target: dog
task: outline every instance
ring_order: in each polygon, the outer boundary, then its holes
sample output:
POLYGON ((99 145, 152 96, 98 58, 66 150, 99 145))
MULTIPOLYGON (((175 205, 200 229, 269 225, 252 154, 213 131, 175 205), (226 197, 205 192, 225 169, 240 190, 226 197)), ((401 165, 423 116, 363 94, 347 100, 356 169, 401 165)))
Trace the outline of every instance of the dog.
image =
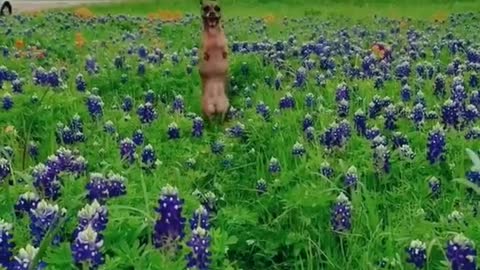
POLYGON ((200 0, 203 26, 202 43, 200 54, 199 72, 202 83, 202 109, 204 116, 210 120, 216 115, 221 115, 223 121, 229 108, 229 102, 226 91, 229 66, 227 56, 227 40, 221 24, 221 11, 220 7, 216 1, 208 0, 204 1, 200 0))

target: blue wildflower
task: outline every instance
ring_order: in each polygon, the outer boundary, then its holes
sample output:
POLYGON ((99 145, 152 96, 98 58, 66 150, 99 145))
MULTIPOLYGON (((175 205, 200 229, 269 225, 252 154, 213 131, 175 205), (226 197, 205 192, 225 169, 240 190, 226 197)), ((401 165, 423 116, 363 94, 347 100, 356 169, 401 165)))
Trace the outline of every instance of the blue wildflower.
POLYGON ((184 235, 184 230, 185 220, 182 216, 182 212, 184 200, 179 198, 178 191, 175 187, 168 185, 162 188, 160 199, 158 202, 159 206, 155 209, 160 215, 155 224, 153 235, 153 242, 156 248, 176 249, 177 245, 176 241, 183 239, 184 235))

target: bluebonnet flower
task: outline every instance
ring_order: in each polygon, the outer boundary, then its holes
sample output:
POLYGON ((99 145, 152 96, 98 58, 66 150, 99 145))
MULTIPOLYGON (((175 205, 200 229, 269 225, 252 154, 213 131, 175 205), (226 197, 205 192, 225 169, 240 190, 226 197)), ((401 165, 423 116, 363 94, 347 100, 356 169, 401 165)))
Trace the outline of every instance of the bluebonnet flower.
POLYGON ((418 269, 422 269, 425 266, 427 258, 426 251, 426 244, 423 242, 419 240, 413 240, 408 248, 406 248, 406 251, 408 255, 407 262, 411 264, 418 269))
POLYGON ((351 208, 352 210, 351 204, 349 200, 344 193, 340 193, 340 194, 337 198, 335 203, 332 208, 331 213, 331 227, 334 232, 348 232, 351 228, 351 208))
POLYGON ((363 136, 367 135, 366 134, 367 126, 366 121, 367 123, 367 119, 365 114, 362 109, 358 109, 355 113, 354 118, 354 125, 358 135, 363 136))
POLYGON ((76 77, 75 82, 77 91, 81 92, 85 92, 87 86, 84 78, 82 74, 78 74, 76 77))
POLYGON ((106 229, 108 221, 108 212, 106 207, 99 204, 98 200, 93 200, 93 202, 84 206, 77 214, 78 220, 78 224, 76 228, 73 233, 74 240, 78 235, 78 234, 84 230, 89 226, 95 231, 99 233, 106 229))
POLYGON ((2 108, 7 111, 11 109, 13 107, 14 103, 12 98, 10 94, 9 93, 5 93, 3 96, 2 101, 2 108))
POLYGON ((222 161, 222 165, 224 169, 228 169, 232 167, 233 165, 233 161, 234 159, 232 154, 227 154, 222 161))
POLYGON ((132 110, 133 106, 133 98, 131 96, 127 95, 123 100, 121 107, 124 112, 130 112, 132 110))
POLYGON ((108 121, 104 123, 104 131, 108 134, 115 134, 116 130, 114 123, 110 120, 108 120, 108 121))
POLYGON ((403 86, 401 90, 401 99, 403 102, 407 102, 411 100, 411 94, 412 96, 411 89, 407 84, 403 86))
POLYGON ((397 79, 408 78, 410 75, 411 70, 410 65, 411 64, 407 61, 404 61, 402 62, 396 66, 395 73, 397 79))
POLYGON ((214 141, 211 145, 211 152, 214 154, 219 155, 223 153, 224 151, 225 145, 222 141, 216 140, 218 141, 214 141))
POLYGON ((474 123, 478 119, 479 115, 479 113, 477 109, 474 105, 470 104, 468 105, 467 105, 463 113, 463 120, 464 120, 466 125, 470 125, 474 123))
POLYGON ((303 67, 299 67, 299 68, 296 73, 296 76, 294 82, 294 86, 300 88, 305 87, 307 79, 306 77, 307 73, 306 69, 303 67))
POLYGON ((186 245, 190 247, 191 251, 186 257, 187 261, 187 268, 188 270, 192 269, 205 270, 209 269, 209 266, 211 262, 210 255, 211 257, 211 252, 209 251, 210 245, 210 236, 207 235, 207 231, 204 229, 199 227, 192 231, 192 237, 186 245))
POLYGON ((263 101, 259 101, 259 102, 256 107, 256 113, 260 115, 265 120, 269 120, 270 118, 270 110, 269 106, 266 105, 263 101))
POLYGON ((40 198, 39 197, 36 193, 30 192, 25 192, 19 196, 19 198, 14 207, 16 215, 20 215, 24 213, 28 214, 32 211, 30 210, 37 208, 38 203, 40 202, 40 198))
POLYGON ((144 99, 145 103, 155 104, 156 102, 156 96, 154 91, 150 89, 148 90, 146 90, 148 91, 144 93, 144 99))
POLYGON ((446 128, 450 127, 457 128, 460 122, 460 114, 456 105, 451 99, 449 99, 445 101, 443 106, 442 107, 442 123, 446 128))
POLYGON ((203 229, 208 230, 210 227, 209 218, 209 214, 206 208, 202 205, 200 205, 194 212, 192 217, 190 220, 190 227, 192 231, 199 227, 203 229))
POLYGON ((473 242, 462 234, 458 234, 453 237, 453 239, 449 240, 446 249, 446 256, 448 260, 452 270, 475 270, 477 265, 476 260, 477 253, 475 248, 473 242))
POLYGON ((441 97, 445 96, 446 92, 445 88, 446 84, 445 80, 445 76, 441 74, 437 74, 434 81, 434 94, 439 97, 441 97))
POLYGON ((471 92, 470 101, 470 103, 476 107, 478 111, 480 108, 480 92, 476 90, 475 90, 471 92))
POLYGON ((180 131, 176 123, 174 122, 173 122, 168 125, 167 135, 168 139, 172 140, 179 139, 180 137, 180 131))
POLYGON ((357 169, 355 166, 351 166, 347 171, 344 177, 344 187, 347 188, 351 187, 352 188, 356 188, 356 187, 358 180, 358 176, 357 169))
POLYGON ((275 175, 281 172, 281 167, 279 162, 276 158, 272 157, 269 162, 269 167, 268 165, 269 171, 270 173, 275 175))
POLYGON ((464 137, 465 137, 466 140, 475 140, 480 139, 480 127, 474 126, 476 127, 471 127, 466 133, 464 137))
POLYGON ((477 168, 473 168, 466 172, 466 176, 467 180, 479 187, 480 187, 480 170, 477 168))
POLYGON ((383 102, 379 99, 374 97, 374 99, 369 103, 368 108, 369 106, 368 110, 369 118, 373 119, 377 117, 380 113, 383 108, 383 102))
MULTIPOLYGON (((31 264, 37 255, 38 251, 38 248, 36 248, 28 244, 25 248, 21 248, 18 253, 19 254, 13 258, 10 268, 7 269, 11 270, 28 270, 31 264)), ((47 264, 41 261, 40 261, 36 270, 41 270, 45 269, 46 265, 47 264)))
POLYGON ((231 137, 238 138, 243 138, 245 135, 245 127, 242 123, 238 122, 233 126, 231 127, 226 129, 227 134, 231 137))
POLYGON ((129 138, 125 138, 120 141, 120 154, 121 160, 127 163, 132 164, 135 160, 136 159, 135 152, 136 146, 134 142, 129 138))
POLYGON ((203 136, 204 121, 203 120, 201 117, 196 117, 193 119, 192 130, 192 137, 194 137, 199 138, 203 136))
POLYGON ((392 130, 396 129, 397 127, 396 121, 397 121, 396 109, 394 105, 392 104, 390 104, 385 110, 385 121, 384 123, 385 129, 392 130))
POLYGON ((441 190, 441 184, 439 180, 436 177, 432 176, 428 181, 428 185, 430 189, 430 195, 434 198, 436 198, 440 196, 441 190))
POLYGON ((13 254, 12 251, 15 246, 15 245, 12 241, 12 236, 11 232, 12 228, 12 225, 6 222, 2 219, 0 219, 0 267, 2 267, 6 269, 9 269, 13 254))
POLYGON ((185 167, 188 169, 195 169, 196 165, 196 160, 193 158, 188 158, 186 162, 185 163, 185 167))
POLYGON ((335 99, 337 103, 338 102, 342 100, 346 100, 349 101, 350 99, 350 91, 346 83, 345 84, 344 82, 337 85, 336 91, 336 95, 335 99))
POLYGON ((252 99, 250 97, 246 97, 245 100, 245 108, 251 108, 253 106, 252 99))
POLYGON ((125 58, 123 56, 117 55, 114 59, 114 65, 116 69, 123 69, 124 67, 125 58))
POLYGON ((27 149, 28 154, 34 159, 36 159, 37 158, 39 154, 38 150, 38 146, 36 142, 32 141, 31 140, 28 144, 27 149))
POLYGON ((412 111, 410 117, 412 120, 414 125, 417 130, 421 128, 424 125, 425 121, 425 110, 424 106, 420 103, 419 103, 414 106, 412 111))
POLYGON ((456 210, 453 210, 447 217, 447 221, 451 223, 463 223, 464 219, 464 215, 463 213, 456 210))
POLYGON ((94 58, 89 55, 86 58, 85 65, 85 69, 89 74, 93 74, 101 72, 100 71, 100 69, 94 58))
POLYGON ((399 147, 400 155, 403 159, 411 161, 415 158, 416 154, 413 151, 409 145, 405 144, 399 147))
MULTIPOLYGON (((65 215, 66 211, 64 208, 60 209, 55 203, 55 205, 47 203, 44 199, 38 203, 36 208, 31 210, 30 215, 31 222, 30 225, 31 234, 33 238, 32 242, 35 246, 39 246, 48 231, 58 225, 59 219, 65 215)), ((53 240, 54 244, 60 243, 58 234, 53 240)))
POLYGON ((142 124, 148 124, 153 122, 157 117, 157 113, 152 103, 147 102, 147 103, 139 105, 137 110, 137 114, 142 124))
POLYGON ((157 160, 155 151, 154 150, 152 145, 148 144, 143 150, 141 156, 142 168, 149 170, 150 169, 155 169, 156 165, 156 160, 157 160))
POLYGON ((146 45, 141 44, 139 47, 137 53, 138 51, 138 56, 141 58, 146 58, 148 55, 148 51, 146 47, 144 46, 146 45))
POLYGON ((180 95, 176 95, 172 105, 172 111, 175 113, 184 113, 185 109, 184 100, 182 96, 180 95))
POLYGON ((145 140, 144 134, 142 130, 140 129, 138 129, 134 131, 132 135, 132 141, 138 146, 143 144, 145 140))
POLYGON ((378 90, 383 88, 384 86, 384 80, 382 76, 376 76, 375 78, 374 85, 374 89, 378 90))
POLYGON ((111 198, 118 197, 126 194, 126 187, 124 183, 125 183, 126 179, 122 176, 118 174, 110 173, 109 173, 106 184, 106 187, 108 191, 108 197, 111 198))
POLYGON ((97 269, 100 265, 104 264, 105 260, 101 251, 103 244, 103 237, 97 232, 92 228, 90 223, 85 229, 78 233, 75 239, 71 245, 72 254, 75 263, 81 265, 86 265, 91 269, 97 269))
POLYGON ((463 105, 468 96, 466 91, 464 87, 461 85, 456 85, 452 91, 452 97, 453 101, 457 104, 463 105))
POLYGON ((60 195, 60 188, 61 186, 58 177, 57 178, 59 172, 52 166, 47 166, 41 163, 33 168, 32 177, 33 175, 33 184, 38 191, 44 196, 53 199, 57 199, 60 195))
POLYGON ((431 120, 436 120, 438 119, 438 115, 436 111, 430 110, 431 111, 427 111, 426 115, 426 119, 431 120))
POLYGON ((480 81, 478 76, 476 72, 474 71, 470 74, 469 83, 470 87, 475 88, 479 86, 480 85, 480 81))
POLYGON ((304 131, 304 135, 307 141, 311 142, 315 140, 315 131, 314 127, 311 126, 309 127, 304 131))
POLYGON ((0 185, 9 175, 10 177, 11 171, 10 163, 7 159, 3 158, 0 158, 0 185))
POLYGON ((201 200, 202 205, 206 208, 209 213, 213 213, 217 212, 217 207, 218 209, 217 203, 218 199, 214 192, 209 191, 204 194, 202 199, 201 200))
POLYGON ((349 102, 347 100, 343 99, 337 102, 337 115, 340 117, 346 117, 348 115, 349 109, 349 102))
POLYGON ((256 190, 259 195, 261 195, 267 192, 267 182, 263 179, 259 179, 256 183, 256 190))
POLYGON ((156 248, 175 248, 177 243, 175 242, 184 238, 184 232, 185 220, 182 216, 182 212, 184 200, 179 198, 177 188, 168 185, 162 188, 160 199, 158 202, 159 206, 155 209, 160 215, 155 224, 153 235, 153 242, 156 248))
POLYGON ((403 145, 408 145, 408 140, 407 136, 406 136, 400 132, 394 132, 392 135, 393 149, 395 149, 399 148, 403 145))
POLYGON ((292 150, 292 155, 295 157, 301 157, 305 155, 306 151, 303 145, 298 142, 296 142, 293 147, 292 150))
POLYGON ((287 92, 284 97, 281 98, 279 104, 279 108, 282 109, 291 109, 295 108, 295 101, 291 93, 289 92, 287 92))
POLYGON ((323 161, 320 167, 320 173, 324 176, 329 179, 332 179, 334 176, 334 171, 330 164, 327 161, 323 161))
MULTIPOLYGON (((144 62, 142 61, 141 60, 138 64, 137 70, 137 74, 140 76, 141 76, 145 75, 146 71, 146 67, 144 62)), ((121 74, 124 75, 126 74, 121 74)))
POLYGON ((416 94, 415 101, 414 100, 414 105, 421 104, 425 107, 426 107, 426 103, 425 99, 424 94, 420 89, 416 94))
POLYGON ((97 173, 91 173, 89 182, 86 184, 87 194, 87 199, 92 202, 96 200, 100 203, 104 203, 108 198, 112 198, 120 196, 126 194, 126 189, 124 183, 124 178, 118 175, 112 174, 107 180, 103 174, 97 173))
POLYGON ((303 131, 307 130, 309 127, 313 127, 314 125, 313 119, 312 115, 311 115, 307 113, 304 117, 302 127, 303 127, 303 131))
POLYGON ((313 93, 307 93, 305 96, 305 107, 311 109, 312 109, 316 106, 316 102, 315 97, 313 93))
POLYGON ((103 116, 103 108, 104 104, 101 97, 96 95, 91 94, 87 99, 86 103, 89 113, 93 120, 99 119, 99 118, 103 116))
POLYGON ((278 90, 281 88, 282 83, 281 83, 283 76, 280 72, 278 72, 275 78, 274 83, 275 89, 278 90))
POLYGON ((385 145, 380 144, 374 148, 373 158, 374 160, 374 166, 377 172, 380 173, 389 173, 390 169, 390 155, 389 151, 385 145))
POLYGON ((12 81, 12 91, 13 93, 17 93, 18 94, 23 93, 23 84, 22 80, 18 79, 16 79, 12 81))

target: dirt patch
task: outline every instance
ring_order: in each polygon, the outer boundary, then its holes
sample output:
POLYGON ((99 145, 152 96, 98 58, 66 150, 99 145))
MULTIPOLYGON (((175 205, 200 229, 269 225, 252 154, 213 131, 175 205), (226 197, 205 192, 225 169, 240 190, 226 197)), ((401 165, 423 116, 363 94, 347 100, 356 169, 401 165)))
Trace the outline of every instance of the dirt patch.
POLYGON ((98 1, 87 0, 83 1, 84 0, 62 1, 46 1, 42 0, 32 1, 19 1, 13 1, 13 13, 18 14, 26 12, 30 12, 43 10, 54 9, 69 8, 69 7, 86 5, 103 4, 115 1, 102 0, 98 1))

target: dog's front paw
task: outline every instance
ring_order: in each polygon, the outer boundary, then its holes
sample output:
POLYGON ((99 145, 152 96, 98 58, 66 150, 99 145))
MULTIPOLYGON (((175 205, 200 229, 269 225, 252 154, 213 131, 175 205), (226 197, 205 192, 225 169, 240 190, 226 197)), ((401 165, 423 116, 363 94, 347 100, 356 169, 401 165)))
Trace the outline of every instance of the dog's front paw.
POLYGON ((208 53, 206 52, 204 52, 203 59, 206 61, 208 61, 210 57, 208 53))

